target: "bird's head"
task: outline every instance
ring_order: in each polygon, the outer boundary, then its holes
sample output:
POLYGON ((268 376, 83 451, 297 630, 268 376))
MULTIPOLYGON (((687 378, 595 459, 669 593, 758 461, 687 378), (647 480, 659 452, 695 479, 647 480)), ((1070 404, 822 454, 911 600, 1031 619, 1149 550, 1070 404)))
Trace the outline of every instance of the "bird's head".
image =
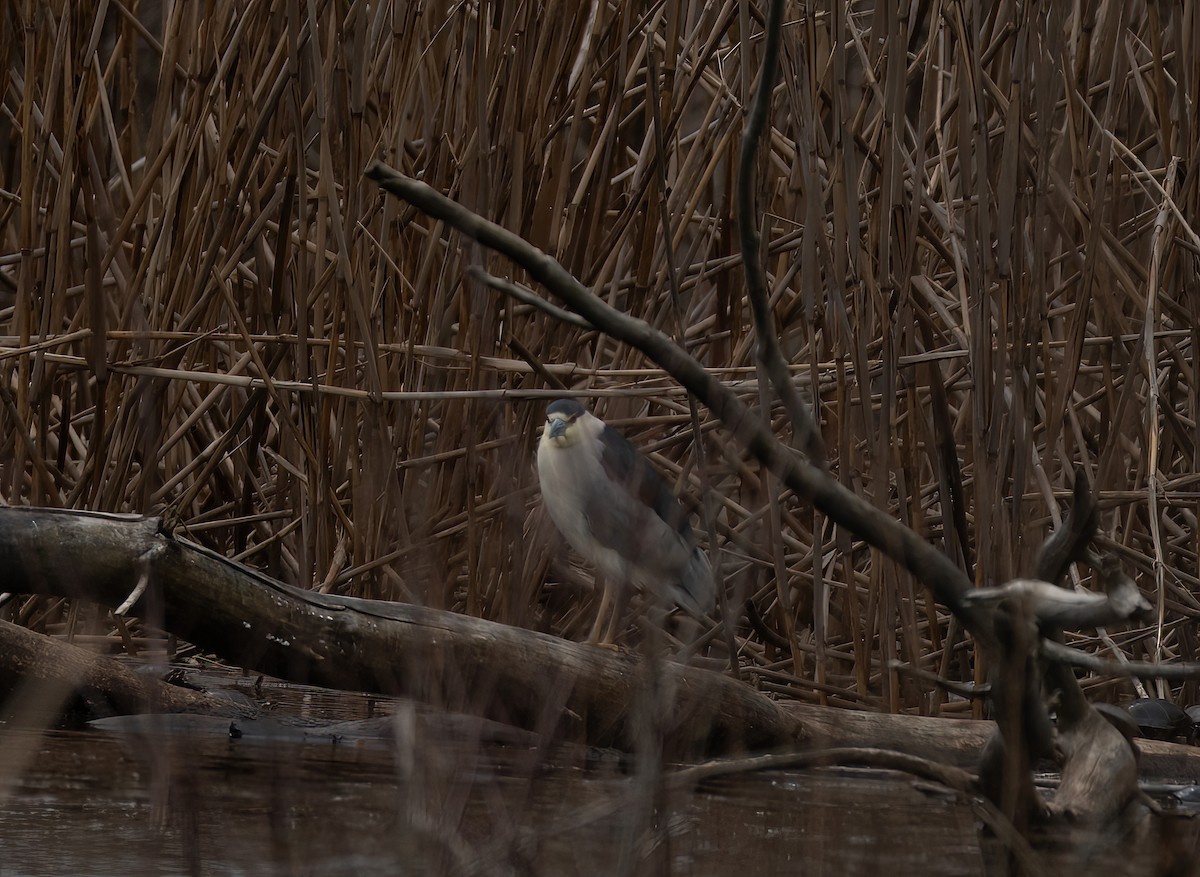
POLYGON ((568 447, 578 441, 580 433, 577 421, 588 413, 582 404, 570 399, 559 399, 550 404, 547 409, 547 417, 542 442, 560 448, 568 447))

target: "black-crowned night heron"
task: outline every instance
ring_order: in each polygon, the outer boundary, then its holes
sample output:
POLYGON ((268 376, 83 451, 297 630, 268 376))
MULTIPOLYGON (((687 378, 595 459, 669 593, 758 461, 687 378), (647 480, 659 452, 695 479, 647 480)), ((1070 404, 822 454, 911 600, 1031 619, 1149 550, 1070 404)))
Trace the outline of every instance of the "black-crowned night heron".
POLYGON ((614 588, 617 598, 613 617, 603 642, 613 641, 631 584, 645 590, 664 606, 673 601, 697 616, 709 612, 715 601, 715 588, 708 558, 697 545, 686 511, 650 463, 622 436, 574 400, 551 402, 536 457, 543 501, 553 521, 571 546, 593 564, 605 582, 601 604, 588 641, 596 642, 605 614, 612 607, 614 588))

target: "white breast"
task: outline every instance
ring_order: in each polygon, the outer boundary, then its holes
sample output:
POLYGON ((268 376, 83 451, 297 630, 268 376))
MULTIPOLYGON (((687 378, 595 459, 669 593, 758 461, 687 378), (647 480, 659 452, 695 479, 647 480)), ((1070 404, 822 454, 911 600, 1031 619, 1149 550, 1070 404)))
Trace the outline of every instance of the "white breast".
POLYGON ((630 577, 630 570, 619 554, 593 538, 585 513, 584 500, 592 494, 593 488, 588 479, 603 471, 600 461, 595 455, 596 443, 577 442, 565 447, 553 445, 543 438, 538 447, 537 463, 543 501, 551 518, 568 543, 586 559, 595 565, 602 574, 620 580, 630 577))

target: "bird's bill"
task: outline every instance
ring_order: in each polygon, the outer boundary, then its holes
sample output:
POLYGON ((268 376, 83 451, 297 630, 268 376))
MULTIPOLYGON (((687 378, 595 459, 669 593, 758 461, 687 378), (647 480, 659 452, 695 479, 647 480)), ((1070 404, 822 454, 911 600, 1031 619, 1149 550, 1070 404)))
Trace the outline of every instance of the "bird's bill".
POLYGON ((568 420, 556 417, 549 419, 548 426, 548 434, 551 439, 562 437, 566 432, 570 424, 568 420))

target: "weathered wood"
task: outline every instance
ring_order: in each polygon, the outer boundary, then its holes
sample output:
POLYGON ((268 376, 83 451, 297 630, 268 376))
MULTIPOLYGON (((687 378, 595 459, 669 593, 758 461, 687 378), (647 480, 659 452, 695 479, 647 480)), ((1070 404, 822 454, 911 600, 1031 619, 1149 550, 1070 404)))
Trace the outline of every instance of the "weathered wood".
POLYGON ((1137 792, 1138 766, 1133 748, 1123 735, 1095 710, 1089 707, 1081 718, 1060 734, 1059 745, 1063 755, 1062 780, 1052 805, 1054 812, 1070 818, 1103 823, 1114 819, 1130 804, 1137 792))
POLYGON ((972 768, 977 766, 982 749, 996 726, 992 721, 886 714, 831 708, 799 703, 788 703, 781 705, 804 726, 806 744, 819 748, 847 747, 890 749, 956 766, 972 768))
POLYGON ((404 696, 456 711, 480 714, 528 729, 561 733, 596 745, 632 745, 649 666, 655 674, 661 714, 658 720, 668 751, 678 754, 767 748, 799 739, 802 726, 772 700, 726 676, 666 661, 652 662, 466 616, 409 605, 323 595, 291 587, 161 531, 156 519, 44 509, 0 508, 0 577, 4 590, 90 599, 112 608, 123 604, 149 562, 150 586, 132 611, 229 661, 294 682, 404 696))
MULTIPOLYGON (((637 658, 570 643, 528 631, 413 606, 319 595, 284 585, 188 543, 160 533, 157 520, 54 510, 0 508, 0 586, 5 590, 85 598, 116 607, 138 580, 138 558, 158 550, 147 594, 135 609, 153 615, 155 623, 235 663, 296 682, 409 696, 439 706, 487 716, 536 731, 564 730, 585 742, 628 745, 643 665, 637 658)), ((771 701, 743 684, 707 671, 660 663, 663 689, 674 691, 668 744, 679 753, 687 742, 693 751, 726 752, 779 745, 883 747, 964 767, 976 767, 982 747, 995 727, 992 722, 885 715, 771 701)), ((126 690, 130 696, 109 697, 115 711, 200 709, 218 714, 230 704, 202 701, 205 696, 145 679, 116 662, 10 625, 0 625, 1 648, 10 653, 4 691, 29 678, 44 693, 90 684, 98 690, 126 690)), ((1200 782, 1200 759, 1189 746, 1140 740, 1142 774, 1200 782)))
POLYGON ((255 711, 231 700, 169 684, 155 677, 134 671, 118 661, 36 633, 20 626, 0 621, 0 722, 26 726, 56 725, 64 714, 78 712, 84 718, 145 712, 192 712, 215 716, 235 717, 251 715, 255 711))

